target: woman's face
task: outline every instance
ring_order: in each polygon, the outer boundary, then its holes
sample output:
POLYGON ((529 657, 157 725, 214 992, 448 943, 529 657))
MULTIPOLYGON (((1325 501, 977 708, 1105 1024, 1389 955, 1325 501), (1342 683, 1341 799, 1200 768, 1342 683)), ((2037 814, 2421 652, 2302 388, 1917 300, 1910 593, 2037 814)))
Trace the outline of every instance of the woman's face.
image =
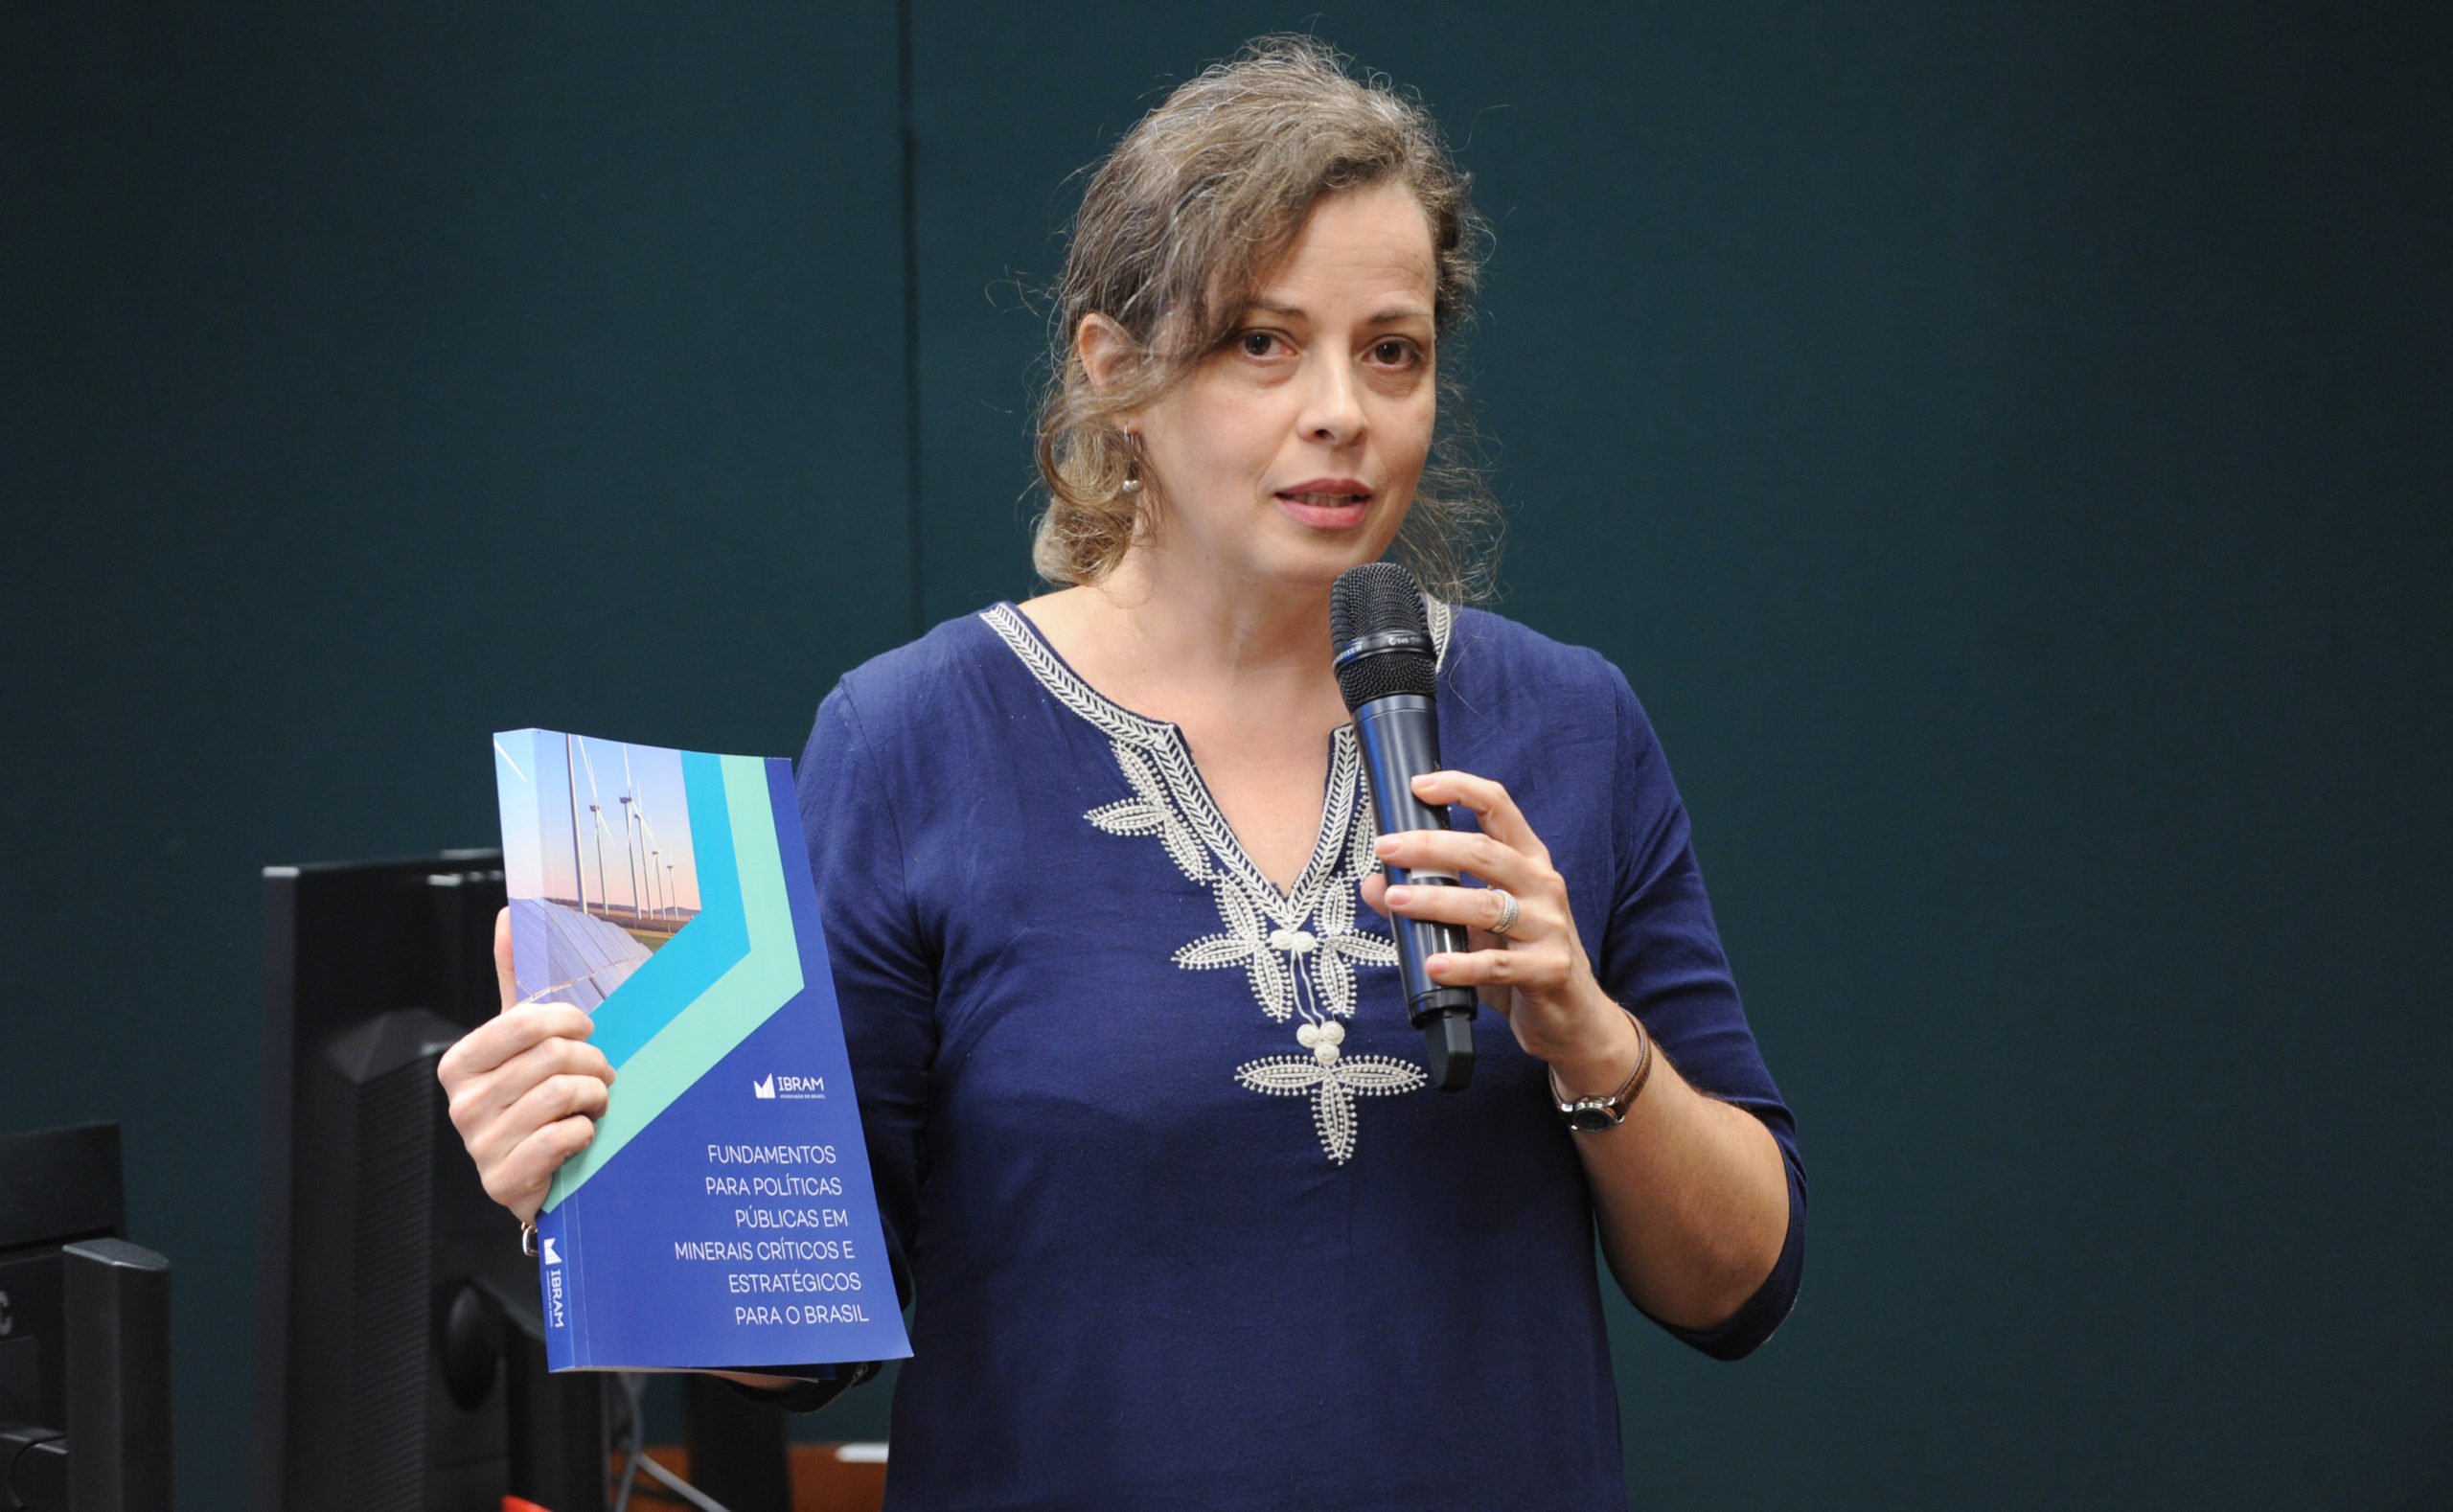
POLYGON ((1391 543, 1414 494, 1430 447, 1435 416, 1434 260, 1428 218, 1406 189, 1390 184, 1339 194, 1318 203, 1287 256, 1266 280, 1233 338, 1204 358, 1184 382, 1136 418, 1147 473, 1158 496, 1158 529, 1148 548, 1184 566, 1256 586, 1325 586, 1347 567, 1378 559, 1391 543))

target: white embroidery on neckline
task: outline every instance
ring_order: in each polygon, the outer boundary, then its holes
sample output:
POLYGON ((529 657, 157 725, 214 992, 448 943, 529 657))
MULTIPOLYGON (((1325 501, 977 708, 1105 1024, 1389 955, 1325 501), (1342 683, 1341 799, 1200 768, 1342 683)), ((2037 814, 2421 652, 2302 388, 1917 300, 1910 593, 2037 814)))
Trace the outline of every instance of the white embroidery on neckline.
MULTIPOLYGON (((1201 777, 1179 726, 1126 711, 1079 677, 1011 605, 997 604, 980 614, 1051 697, 1105 733, 1133 796, 1091 809, 1083 817, 1108 835, 1156 837, 1185 878, 1210 886, 1225 930, 1189 941, 1171 957, 1181 970, 1243 969, 1260 1007, 1276 1023, 1299 1018, 1295 1038, 1308 1054, 1266 1056, 1237 1067, 1236 1081, 1255 1092, 1309 1098, 1322 1149, 1334 1164, 1350 1160, 1360 1133, 1354 1099, 1416 1090, 1429 1083, 1422 1068, 1392 1057, 1343 1055, 1344 1020, 1355 1013, 1357 964, 1395 965, 1393 941, 1356 928, 1359 882, 1373 865, 1375 828, 1352 725, 1335 731, 1320 826, 1310 857, 1292 887, 1281 893, 1248 857, 1201 777)), ((1436 653, 1444 659, 1454 617, 1449 606, 1426 599, 1436 653)))

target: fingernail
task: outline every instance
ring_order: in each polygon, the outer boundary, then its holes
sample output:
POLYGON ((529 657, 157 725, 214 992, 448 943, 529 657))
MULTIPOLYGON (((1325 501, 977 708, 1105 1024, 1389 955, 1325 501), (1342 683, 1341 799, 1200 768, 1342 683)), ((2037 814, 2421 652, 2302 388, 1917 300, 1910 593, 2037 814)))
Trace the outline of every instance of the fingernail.
POLYGON ((1411 902, 1411 889, 1408 886, 1394 886, 1387 889, 1384 900, 1392 905, 1401 905, 1411 902))
POLYGON ((1376 855, 1384 857, 1392 856, 1398 850, 1399 842, 1395 836, 1376 837, 1374 847, 1376 855))

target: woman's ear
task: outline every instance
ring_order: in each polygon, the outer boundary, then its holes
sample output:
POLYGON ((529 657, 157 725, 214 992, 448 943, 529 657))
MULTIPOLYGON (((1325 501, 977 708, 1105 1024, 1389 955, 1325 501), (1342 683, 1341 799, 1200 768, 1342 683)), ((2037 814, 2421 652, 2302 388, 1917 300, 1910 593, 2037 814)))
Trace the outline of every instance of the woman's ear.
POLYGON ((1083 317, 1076 331, 1075 351, 1087 378, 1093 389, 1105 388, 1137 351, 1137 344, 1116 321, 1103 314, 1091 313, 1083 317))

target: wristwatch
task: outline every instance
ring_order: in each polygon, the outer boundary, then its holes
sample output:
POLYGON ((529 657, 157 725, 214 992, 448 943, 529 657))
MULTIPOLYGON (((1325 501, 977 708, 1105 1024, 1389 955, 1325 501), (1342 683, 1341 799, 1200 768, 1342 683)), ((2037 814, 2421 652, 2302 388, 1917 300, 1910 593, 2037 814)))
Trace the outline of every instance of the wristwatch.
POLYGON ((1570 1129, 1579 1133, 1596 1133, 1618 1127, 1648 1077, 1653 1059, 1653 1041, 1633 1011, 1626 1011, 1639 1036, 1639 1049, 1637 1062, 1624 1083, 1609 1096, 1569 1099, 1559 1085, 1554 1068, 1549 1071, 1549 1084, 1560 1116, 1570 1129))

